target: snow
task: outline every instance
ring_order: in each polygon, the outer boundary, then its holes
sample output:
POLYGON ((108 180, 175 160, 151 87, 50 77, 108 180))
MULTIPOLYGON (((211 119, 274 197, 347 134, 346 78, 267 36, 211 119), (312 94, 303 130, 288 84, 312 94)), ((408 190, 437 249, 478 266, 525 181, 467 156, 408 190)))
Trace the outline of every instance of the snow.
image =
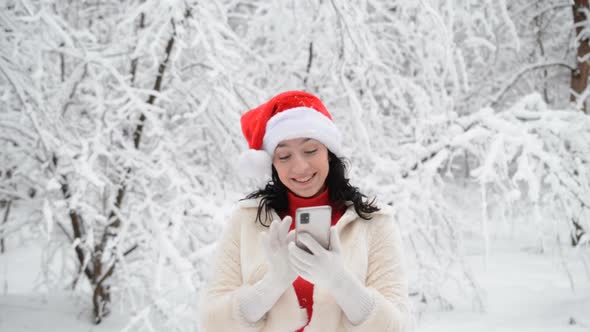
POLYGON ((103 332, 120 331, 126 323, 126 317, 121 315, 111 315, 99 325, 91 324, 92 316, 91 307, 82 305, 76 300, 65 294, 32 294, 12 294, 0 296, 0 331, 13 332, 49 331, 70 332, 103 332))
MULTIPOLYGON (((484 312, 478 311, 472 302, 472 297, 460 289, 447 286, 442 291, 452 302, 452 308, 441 309, 437 304, 422 308, 418 302, 415 306, 415 332, 448 331, 542 332, 577 331, 590 331, 590 279, 581 261, 576 259, 575 248, 564 252, 568 266, 565 270, 558 252, 540 252, 537 247, 527 244, 526 238, 499 237, 500 232, 494 232, 492 249, 485 265, 484 255, 476 238, 468 241, 466 258, 482 290, 486 306, 484 312), (567 272, 568 270, 575 283, 575 291, 571 288, 567 272)), ((76 297, 67 292, 48 292, 37 286, 41 271, 42 250, 38 243, 29 242, 22 245, 9 247, 7 252, 0 255, 0 284, 2 288, 0 299, 0 331, 14 332, 77 331, 123 331, 132 320, 137 319, 141 312, 134 314, 115 306, 113 313, 99 325, 92 324, 91 304, 87 302, 86 297, 76 297)))
POLYGON ((6 26, 0 40, 0 236, 6 238, 6 252, 0 255, 0 331, 196 331, 196 300, 208 273, 209 260, 232 204, 257 186, 241 180, 236 158, 246 147, 239 125, 240 115, 280 91, 302 88, 320 96, 346 138, 344 155, 351 159, 351 182, 365 193, 394 206, 412 264, 417 331, 536 331, 589 330, 590 234, 581 239, 578 250, 570 247, 569 238, 574 222, 590 230, 590 117, 580 111, 590 93, 590 87, 576 95, 576 103, 570 103, 570 79, 578 43, 590 30, 590 19, 579 23, 584 32, 576 35, 570 4, 550 0, 349 2, 343 1, 145 1, 67 2, 51 0, 9 0, 0 14, 0 25, 6 26), (96 282, 109 266, 116 266, 113 275, 103 274, 112 296, 112 313, 98 326, 93 325, 90 278, 96 282))
POLYGON ((119 331, 128 321, 127 315, 116 312, 98 326, 92 324, 92 306, 87 300, 74 295, 70 291, 64 290, 60 292, 50 291, 43 288, 40 279, 42 275, 42 258, 43 254, 42 241, 35 242, 29 241, 17 243, 17 241, 6 241, 7 252, 0 254, 0 331, 15 332, 49 331, 72 332, 86 331, 101 332, 119 331))
POLYGON ((428 311, 421 316, 416 331, 420 332, 443 331, 494 331, 499 332, 520 331, 540 332, 577 331, 590 331, 590 282, 586 276, 585 282, 582 263, 571 264, 570 269, 575 270, 574 274, 580 276, 578 287, 573 292, 558 257, 536 253, 530 250, 507 249, 495 251, 490 255, 486 268, 480 255, 475 255, 468 257, 474 273, 484 291, 487 304, 485 312, 474 311, 470 303, 458 301, 452 311, 428 311))

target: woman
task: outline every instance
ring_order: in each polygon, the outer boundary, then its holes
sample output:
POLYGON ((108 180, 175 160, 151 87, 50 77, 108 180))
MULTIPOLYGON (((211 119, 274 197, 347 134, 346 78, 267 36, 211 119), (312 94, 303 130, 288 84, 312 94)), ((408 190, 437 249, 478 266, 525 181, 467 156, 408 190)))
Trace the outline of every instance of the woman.
POLYGON ((402 258, 401 237, 390 211, 365 200, 357 188, 351 186, 345 175, 345 167, 341 159, 340 134, 327 110, 317 97, 303 91, 290 91, 278 95, 262 105, 245 113, 241 120, 242 129, 250 148, 241 158, 241 168, 251 173, 272 174, 272 180, 262 189, 254 192, 241 202, 232 215, 219 243, 218 254, 201 306, 201 322, 205 331, 402 331, 407 313, 407 283, 402 258), (312 236, 300 235, 299 239, 310 251, 303 250, 294 244, 294 217, 296 208, 331 204, 332 212, 329 249, 325 249, 312 236))

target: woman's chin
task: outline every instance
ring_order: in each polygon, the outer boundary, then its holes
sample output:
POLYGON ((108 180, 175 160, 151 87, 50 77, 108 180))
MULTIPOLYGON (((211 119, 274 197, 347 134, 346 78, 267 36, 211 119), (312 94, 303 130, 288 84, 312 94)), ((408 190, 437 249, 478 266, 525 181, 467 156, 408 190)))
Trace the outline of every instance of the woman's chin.
POLYGON ((309 187, 305 188, 301 188, 301 186, 299 186, 293 185, 290 189, 290 191, 294 193, 297 196, 305 198, 310 198, 317 195, 318 194, 322 191, 323 186, 319 185, 310 185, 309 187))

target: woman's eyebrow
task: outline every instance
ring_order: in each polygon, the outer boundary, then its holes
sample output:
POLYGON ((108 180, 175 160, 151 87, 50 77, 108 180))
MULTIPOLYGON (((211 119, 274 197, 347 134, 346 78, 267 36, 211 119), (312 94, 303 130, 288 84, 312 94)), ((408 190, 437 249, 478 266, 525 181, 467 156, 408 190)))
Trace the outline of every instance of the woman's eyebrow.
MULTIPOLYGON (((279 143, 276 148, 288 147, 288 145, 284 143, 279 143)), ((298 145, 301 145, 313 139, 311 138, 306 138, 298 145)))

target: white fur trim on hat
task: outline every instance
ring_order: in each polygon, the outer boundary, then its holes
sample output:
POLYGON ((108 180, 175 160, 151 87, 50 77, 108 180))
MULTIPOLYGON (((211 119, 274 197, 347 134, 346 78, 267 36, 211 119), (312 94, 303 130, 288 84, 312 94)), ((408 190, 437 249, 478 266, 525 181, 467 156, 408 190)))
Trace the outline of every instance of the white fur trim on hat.
POLYGON ((272 155, 277 145, 283 140, 305 137, 315 139, 319 141, 323 144, 332 152, 337 155, 341 155, 341 135, 333 121, 323 114, 311 108, 305 107, 299 107, 283 111, 275 115, 267 122, 266 129, 263 141, 263 148, 268 154, 272 155))
POLYGON ((251 178, 261 179, 266 178, 270 178, 272 170, 272 158, 267 152, 263 150, 258 150, 250 149, 245 151, 240 154, 238 165, 239 165, 239 172, 246 177, 251 178))

